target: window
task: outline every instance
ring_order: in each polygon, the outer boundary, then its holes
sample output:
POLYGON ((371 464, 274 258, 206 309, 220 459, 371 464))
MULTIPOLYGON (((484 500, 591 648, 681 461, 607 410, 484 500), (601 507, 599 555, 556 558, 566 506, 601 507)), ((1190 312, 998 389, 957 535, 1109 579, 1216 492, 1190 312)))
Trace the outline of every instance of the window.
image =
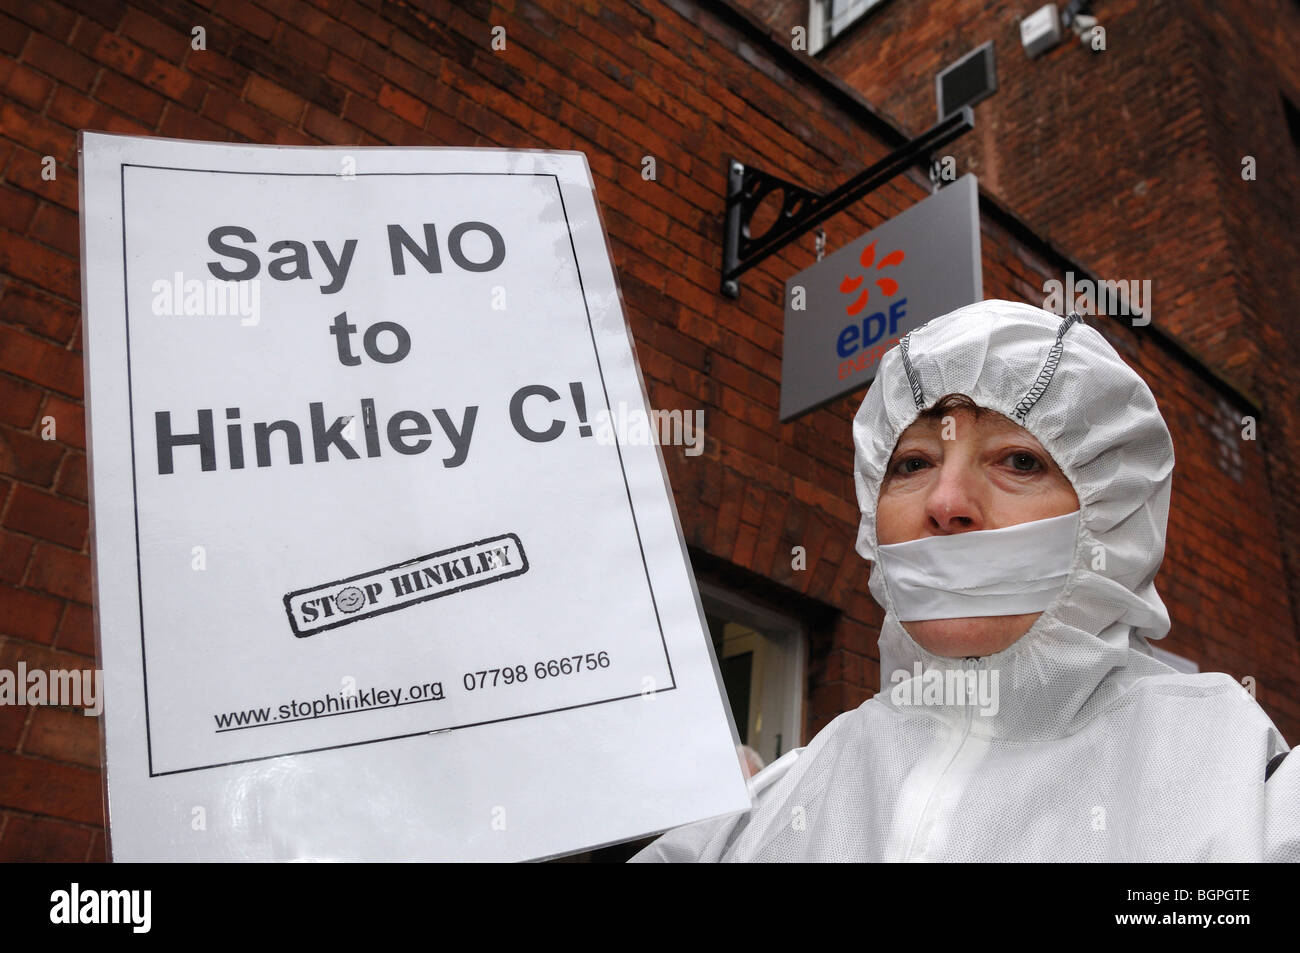
MULTIPOLYGON (((755 749, 766 766, 790 749, 802 745, 803 711, 804 627, 793 618, 765 608, 721 586, 701 581, 698 585, 719 668, 741 741, 755 749)), ((624 862, 655 839, 651 837, 559 858, 555 862, 624 862)))
POLYGON ((809 18, 810 53, 815 53, 855 22, 865 13, 884 2, 884 0, 811 0, 809 18))
POLYGON ((699 588, 721 675, 741 742, 756 750, 765 765, 802 744, 803 710, 803 630, 798 621, 760 606, 720 587, 701 582, 699 588))

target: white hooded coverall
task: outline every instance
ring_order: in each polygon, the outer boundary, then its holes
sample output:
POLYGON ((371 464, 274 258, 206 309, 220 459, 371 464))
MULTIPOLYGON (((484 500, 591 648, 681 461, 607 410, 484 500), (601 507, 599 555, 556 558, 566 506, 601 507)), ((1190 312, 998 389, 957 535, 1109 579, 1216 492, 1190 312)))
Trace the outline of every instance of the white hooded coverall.
POLYGON ((1289 747, 1251 695, 1227 673, 1181 674, 1152 657, 1145 640, 1162 638, 1170 628, 1168 613, 1152 583, 1163 556, 1173 463, 1172 441, 1150 389, 1093 327, 1022 303, 990 300, 962 308, 917 328, 885 356, 853 423, 856 490, 862 514, 856 549, 873 564, 868 587, 886 612, 879 641, 881 691, 856 709, 840 714, 804 747, 792 750, 751 779, 756 804, 747 813, 693 823, 664 834, 632 859, 642 861, 1300 861, 1300 756, 1284 757, 1266 782, 1266 766, 1289 747), (974 660, 937 657, 919 646, 901 626, 879 569, 874 513, 882 478, 900 433, 941 397, 956 393, 1003 414, 1032 433, 1070 479, 1080 502, 1079 534, 1066 586, 1022 638, 1003 651, 974 660), (933 682, 937 671, 971 668, 998 675, 998 709, 911 693, 914 664, 933 682))

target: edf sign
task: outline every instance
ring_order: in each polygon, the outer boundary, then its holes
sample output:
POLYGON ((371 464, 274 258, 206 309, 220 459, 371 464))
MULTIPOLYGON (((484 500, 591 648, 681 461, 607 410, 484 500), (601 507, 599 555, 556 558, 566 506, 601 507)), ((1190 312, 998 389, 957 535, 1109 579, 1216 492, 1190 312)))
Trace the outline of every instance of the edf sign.
POLYGON ((962 306, 982 300, 977 179, 971 173, 943 189, 787 281, 780 407, 780 421, 785 422, 869 384, 882 356, 910 330, 962 306))

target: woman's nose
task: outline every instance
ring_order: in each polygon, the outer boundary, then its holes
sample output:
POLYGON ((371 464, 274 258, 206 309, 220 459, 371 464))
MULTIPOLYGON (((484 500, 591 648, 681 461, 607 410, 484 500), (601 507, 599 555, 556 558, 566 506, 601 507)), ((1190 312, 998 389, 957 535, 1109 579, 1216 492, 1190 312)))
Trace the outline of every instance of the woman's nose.
POLYGON ((937 533, 948 534, 984 529, 983 520, 977 484, 977 476, 967 464, 949 458, 939 466, 937 477, 926 500, 926 517, 931 529, 937 533))

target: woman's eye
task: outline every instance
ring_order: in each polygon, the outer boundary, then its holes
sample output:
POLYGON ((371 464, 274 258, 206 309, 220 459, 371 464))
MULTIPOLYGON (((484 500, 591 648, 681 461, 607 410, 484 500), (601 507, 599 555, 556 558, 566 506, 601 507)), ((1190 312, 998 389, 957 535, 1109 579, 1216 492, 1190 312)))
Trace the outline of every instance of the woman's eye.
POLYGON ((1042 467, 1041 462, 1032 454, 1025 452, 1014 452, 1005 457, 1006 460, 1011 462, 1012 468, 1022 472, 1031 472, 1042 467))
POLYGON ((924 459, 919 457, 908 457, 898 462, 894 468, 894 472, 900 475, 908 475, 914 473, 928 465, 924 459))

